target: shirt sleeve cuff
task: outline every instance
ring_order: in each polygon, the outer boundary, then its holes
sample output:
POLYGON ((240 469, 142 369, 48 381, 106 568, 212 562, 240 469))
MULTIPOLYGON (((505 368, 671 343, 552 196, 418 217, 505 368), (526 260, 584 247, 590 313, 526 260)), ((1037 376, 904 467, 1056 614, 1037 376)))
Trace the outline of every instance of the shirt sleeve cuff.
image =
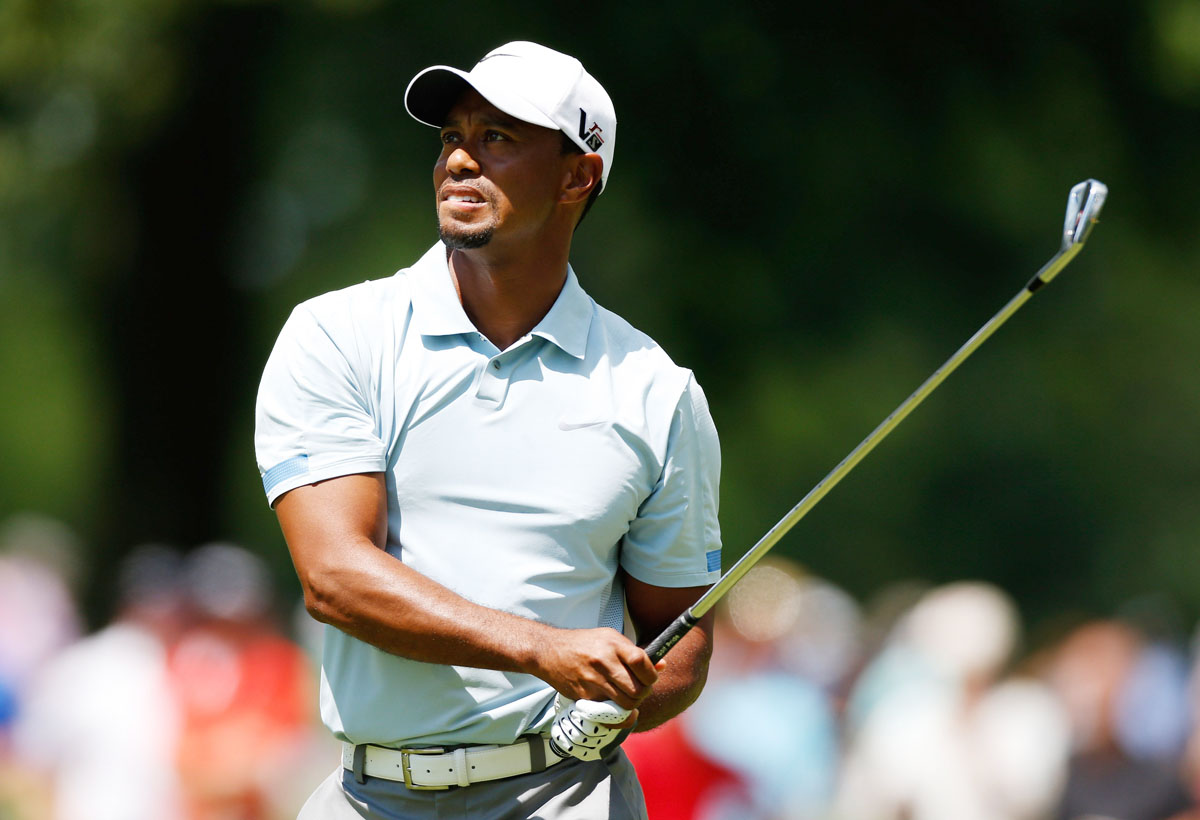
MULTIPOLYGON (((310 468, 298 473, 285 469, 282 475, 275 476, 275 483, 269 487, 265 486, 268 504, 273 507, 281 495, 297 487, 309 485, 332 478, 355 474, 382 472, 385 468, 385 460, 379 456, 371 456, 348 459, 314 468, 310 468)), ((280 468, 276 467, 264 474, 264 486, 271 473, 280 468)))
POLYGON ((643 583, 666 588, 679 588, 712 585, 722 576, 719 570, 672 573, 656 572, 622 562, 622 567, 632 576, 643 583))

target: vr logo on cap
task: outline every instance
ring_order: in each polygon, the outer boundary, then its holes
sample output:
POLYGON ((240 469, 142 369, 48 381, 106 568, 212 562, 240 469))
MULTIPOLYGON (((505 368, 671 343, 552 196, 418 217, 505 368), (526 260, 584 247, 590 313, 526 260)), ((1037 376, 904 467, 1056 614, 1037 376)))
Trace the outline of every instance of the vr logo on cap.
POLYGON ((603 144, 604 140, 600 133, 602 130, 597 123, 593 123, 590 128, 585 129, 587 121, 587 114, 581 107, 580 111, 579 132, 579 138, 593 151, 598 151, 603 144))

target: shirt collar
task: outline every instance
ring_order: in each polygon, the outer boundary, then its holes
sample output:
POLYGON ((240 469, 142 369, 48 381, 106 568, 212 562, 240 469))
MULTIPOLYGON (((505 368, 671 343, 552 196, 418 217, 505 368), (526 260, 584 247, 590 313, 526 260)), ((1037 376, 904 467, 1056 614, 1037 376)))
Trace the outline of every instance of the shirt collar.
MULTIPOLYGON (((464 311, 450 275, 445 246, 439 241, 409 269, 412 286, 413 319, 421 335, 438 336, 466 334, 478 332, 464 311)), ((584 359, 592 315, 592 300, 580 286, 574 270, 568 265, 566 281, 551 309, 533 329, 531 335, 544 338, 575 358, 584 359)))
POLYGON ((477 331, 464 311, 448 269, 445 246, 439 240, 409 270, 409 276, 412 282, 412 299, 414 321, 421 335, 438 336, 471 333, 477 331))
POLYGON ((530 333, 548 340, 570 355, 578 359, 584 359, 592 315, 592 300, 579 284, 573 268, 568 264, 566 281, 558 297, 548 313, 530 333))

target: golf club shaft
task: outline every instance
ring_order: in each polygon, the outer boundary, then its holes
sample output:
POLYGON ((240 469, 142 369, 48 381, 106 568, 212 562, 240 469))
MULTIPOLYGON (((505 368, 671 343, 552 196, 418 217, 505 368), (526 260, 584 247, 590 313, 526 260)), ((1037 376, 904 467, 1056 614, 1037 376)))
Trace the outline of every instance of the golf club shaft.
POLYGON ((1081 235, 1079 241, 1068 243, 1038 271, 1026 286, 986 323, 815 486, 699 599, 645 648, 653 663, 659 661, 742 577, 881 441, 894 429, 966 359, 1022 306, 1041 287, 1053 279, 1083 247, 1081 235))

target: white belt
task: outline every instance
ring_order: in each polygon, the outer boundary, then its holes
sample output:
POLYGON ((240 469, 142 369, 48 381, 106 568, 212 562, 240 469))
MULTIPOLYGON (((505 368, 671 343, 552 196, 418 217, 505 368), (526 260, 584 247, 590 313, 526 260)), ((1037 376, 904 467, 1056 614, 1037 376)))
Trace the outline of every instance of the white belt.
POLYGON ((372 745, 343 743, 342 766, 352 771, 360 783, 363 775, 402 782, 411 790, 443 789, 540 771, 559 762, 561 758, 550 750, 549 739, 538 736, 530 736, 511 745, 485 745, 464 747, 447 751, 440 748, 416 748, 394 749, 372 745))

